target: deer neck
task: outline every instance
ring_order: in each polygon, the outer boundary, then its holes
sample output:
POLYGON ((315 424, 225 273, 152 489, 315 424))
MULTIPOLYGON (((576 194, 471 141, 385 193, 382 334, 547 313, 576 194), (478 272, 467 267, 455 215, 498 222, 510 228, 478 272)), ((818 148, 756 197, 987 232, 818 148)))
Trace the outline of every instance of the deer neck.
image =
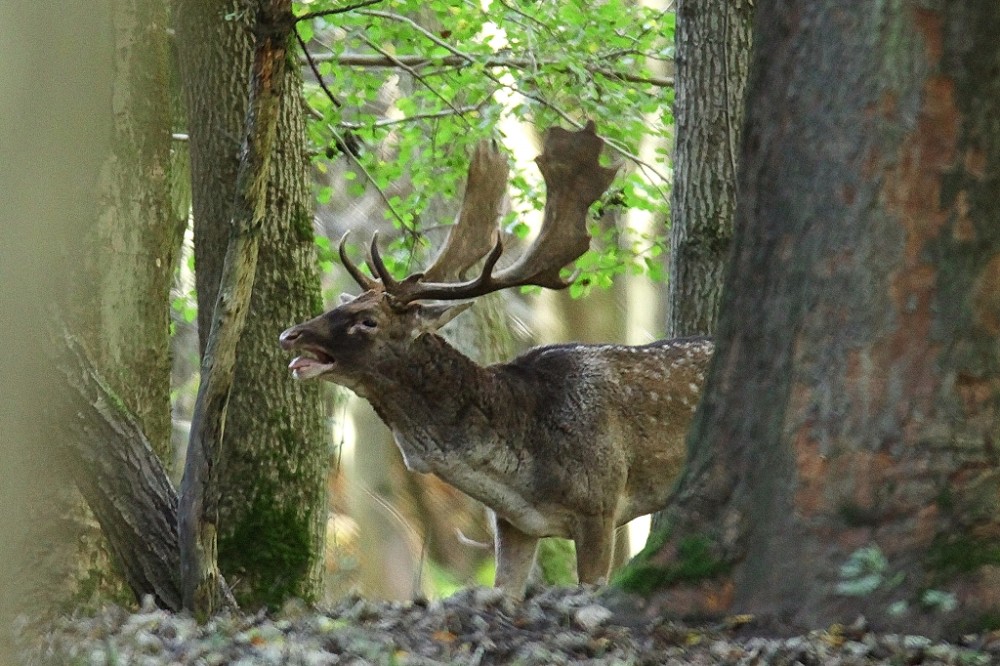
POLYGON ((516 438, 500 435, 510 432, 509 424, 498 427, 506 415, 499 407, 511 404, 510 388, 493 369, 481 367, 435 334, 423 334, 412 341, 403 358, 384 358, 366 384, 363 394, 390 428, 410 470, 421 472, 434 472, 451 481, 449 472, 454 466, 487 467, 501 455, 498 451, 516 438))

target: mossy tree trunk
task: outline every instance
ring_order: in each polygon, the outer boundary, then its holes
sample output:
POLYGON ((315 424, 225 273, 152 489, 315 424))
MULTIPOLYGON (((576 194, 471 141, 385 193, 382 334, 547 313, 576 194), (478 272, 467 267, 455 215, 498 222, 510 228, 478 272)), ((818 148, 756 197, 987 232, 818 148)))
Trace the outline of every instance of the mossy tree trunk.
MULTIPOLYGON (((167 5, 161 0, 116 0, 109 2, 114 76, 109 91, 109 116, 113 123, 111 150, 97 173, 99 203, 95 225, 77 240, 85 250, 85 260, 66 269, 73 275, 71 291, 65 295, 62 322, 83 348, 92 366, 86 371, 94 374, 133 421, 134 430, 162 461, 169 458, 171 423, 170 419, 169 292, 183 228, 171 206, 170 185, 171 126, 170 121, 167 5)), ((146 583, 161 575, 166 581, 171 573, 143 571, 133 547, 138 526, 128 497, 136 469, 122 470, 117 463, 137 463, 115 439, 95 440, 90 436, 100 417, 76 421, 60 438, 74 457, 73 475, 105 535, 101 540, 91 518, 78 521, 76 580, 69 584, 77 597, 121 593, 121 579, 112 572, 112 559, 134 592, 152 589, 146 583)), ((65 515, 83 518, 84 512, 68 505, 65 515)), ((79 502, 78 497, 66 497, 67 502, 79 502)))
POLYGON ((171 205, 170 180, 171 126, 166 4, 160 0, 116 0, 112 3, 115 32, 115 76, 111 109, 114 119, 113 154, 102 172, 102 206, 95 237, 89 238, 91 281, 82 281, 77 304, 83 305, 82 317, 89 320, 88 342, 106 382, 138 418, 154 450, 164 459, 169 455, 171 427, 170 414, 169 297, 175 263, 183 231, 183 220, 177 220, 171 205))
POLYGON ((653 592, 653 604, 669 612, 720 614, 745 611, 793 627, 824 626, 865 615, 875 628, 948 635, 996 626, 1000 615, 1000 520, 996 511, 1000 482, 996 445, 1000 432, 1000 223, 996 195, 1000 173, 1000 6, 993 2, 858 4, 847 10, 838 2, 804 0, 759 3, 742 151, 733 264, 725 285, 713 365, 691 435, 693 458, 689 463, 657 542, 633 568, 629 582, 653 592))
MULTIPOLYGON (((219 502, 218 561, 223 575, 236 582, 235 595, 245 606, 277 605, 291 596, 314 598, 320 591, 326 506, 325 481, 330 436, 324 427, 319 385, 291 381, 286 369, 288 359, 276 345, 277 334, 287 326, 317 314, 321 306, 314 258, 310 193, 307 178, 300 76, 295 66, 283 67, 276 131, 267 179, 267 193, 255 282, 246 325, 237 349, 234 384, 229 400, 221 465, 215 476, 219 502)), ((179 0, 176 13, 181 70, 189 124, 201 351, 205 352, 228 241, 254 47, 253 24, 263 0, 253 1, 234 13, 232 4, 215 0, 179 0)))
POLYGON ((714 333, 725 267, 730 251, 736 202, 736 174, 743 115, 743 106, 750 55, 753 4, 750 0, 728 1, 681 0, 676 7, 675 58, 676 65, 674 110, 676 143, 673 154, 674 180, 671 192, 669 279, 666 332, 668 338, 714 333))

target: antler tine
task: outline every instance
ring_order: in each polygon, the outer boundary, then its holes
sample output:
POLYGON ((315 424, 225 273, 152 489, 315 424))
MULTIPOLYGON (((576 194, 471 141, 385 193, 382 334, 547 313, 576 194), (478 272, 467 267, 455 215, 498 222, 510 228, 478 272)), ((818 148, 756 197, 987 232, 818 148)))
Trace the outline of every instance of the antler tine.
POLYGON ((470 298, 510 287, 532 285, 555 289, 565 288, 569 284, 558 275, 561 269, 588 250, 590 238, 587 228, 587 211, 612 182, 618 168, 601 167, 598 160, 603 144, 591 120, 582 131, 571 132, 558 127, 551 128, 546 134, 542 154, 535 160, 546 183, 547 193, 542 225, 537 239, 515 263, 493 275, 493 269, 503 250, 499 235, 480 275, 472 280, 459 283, 426 282, 419 279, 409 279, 391 289, 394 300, 402 304, 421 299, 439 299, 450 300, 470 298))
POLYGON ((346 245, 350 230, 343 235, 338 248, 340 258, 344 267, 361 288, 367 291, 373 289, 378 285, 378 281, 366 275, 348 258, 346 250, 346 245))
POLYGON ((386 291, 391 293, 398 287, 399 281, 395 280, 385 265, 380 255, 378 247, 378 232, 374 232, 371 240, 368 264, 370 269, 379 276, 382 284, 386 291))

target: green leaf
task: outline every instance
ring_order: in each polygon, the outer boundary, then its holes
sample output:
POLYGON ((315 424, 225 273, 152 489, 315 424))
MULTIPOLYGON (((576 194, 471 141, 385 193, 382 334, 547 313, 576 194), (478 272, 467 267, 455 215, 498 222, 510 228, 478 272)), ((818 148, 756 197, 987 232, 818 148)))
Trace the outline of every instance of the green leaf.
POLYGON ((313 24, 307 20, 303 21, 296 22, 296 28, 301 40, 307 44, 313 40, 314 34, 313 24))

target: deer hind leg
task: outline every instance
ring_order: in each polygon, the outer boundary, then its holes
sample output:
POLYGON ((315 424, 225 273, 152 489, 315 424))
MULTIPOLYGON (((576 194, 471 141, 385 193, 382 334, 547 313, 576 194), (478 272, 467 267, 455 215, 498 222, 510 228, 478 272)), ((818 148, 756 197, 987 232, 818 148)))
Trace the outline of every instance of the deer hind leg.
POLYGON ((502 589, 508 596, 518 599, 523 599, 529 574, 533 565, 539 539, 523 532, 501 517, 495 516, 495 545, 496 569, 495 586, 502 589))
POLYGON ((580 583, 603 584, 607 582, 614 553, 615 527, 613 516, 587 516, 579 518, 575 538, 578 578, 580 583))

